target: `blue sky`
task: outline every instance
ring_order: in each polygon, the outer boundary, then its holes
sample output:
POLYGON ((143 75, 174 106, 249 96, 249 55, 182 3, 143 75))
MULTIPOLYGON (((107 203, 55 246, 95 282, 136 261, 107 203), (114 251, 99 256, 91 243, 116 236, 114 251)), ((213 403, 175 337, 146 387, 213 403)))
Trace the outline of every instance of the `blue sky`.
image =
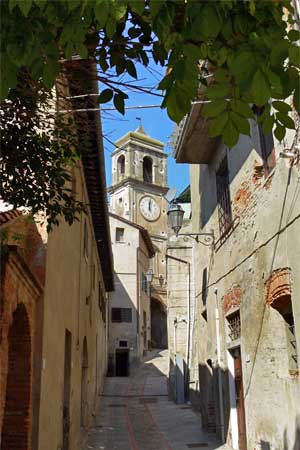
MULTIPOLYGON (((135 130, 140 122, 135 117, 140 117, 146 133, 159 140, 165 143, 165 151, 169 154, 168 161, 168 179, 169 187, 177 187, 177 194, 184 190, 189 183, 189 172, 188 165, 184 164, 176 164, 172 154, 172 149, 168 144, 171 134, 174 129, 175 125, 168 117, 166 110, 161 110, 160 108, 142 109, 126 110, 125 117, 114 111, 105 111, 105 108, 112 107, 111 103, 102 105, 102 122, 103 134, 107 139, 104 139, 107 185, 111 185, 111 153, 115 147, 106 140, 115 141, 129 131, 135 130)), ((125 92, 130 96, 126 101, 126 106, 157 105, 161 104, 161 98, 145 93, 129 91, 125 87, 125 92)), ((140 86, 154 86, 161 77, 158 67, 153 64, 150 67, 150 71, 141 66, 137 67, 140 86)), ((100 84, 99 89, 104 88, 100 84)))

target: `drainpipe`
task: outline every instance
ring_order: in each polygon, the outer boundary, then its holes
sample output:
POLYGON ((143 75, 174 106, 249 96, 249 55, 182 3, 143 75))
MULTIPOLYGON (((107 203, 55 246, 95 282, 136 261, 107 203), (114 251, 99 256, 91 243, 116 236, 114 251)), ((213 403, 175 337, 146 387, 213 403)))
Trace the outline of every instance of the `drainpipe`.
MULTIPOLYGON (((188 261, 169 255, 166 252, 166 259, 170 259, 187 265, 188 269, 187 288, 187 336, 186 357, 186 362, 187 370, 185 380, 185 391, 186 395, 188 395, 189 377, 189 369, 190 341, 190 264, 188 261)), ((173 249, 178 249, 181 247, 175 247, 173 249)), ((176 318, 176 328, 178 322, 176 318)), ((170 247, 166 250, 170 249, 170 247)), ((175 323, 174 321, 174 325, 175 327, 175 323)))
POLYGON ((217 348, 218 380, 218 391, 219 395, 220 413, 220 421, 221 435, 222 443, 226 442, 225 441, 224 422, 224 416, 223 395, 222 386, 221 363, 221 356, 220 333, 220 322, 218 304, 218 290, 216 287, 214 292, 216 297, 215 317, 216 329, 216 344, 217 348))

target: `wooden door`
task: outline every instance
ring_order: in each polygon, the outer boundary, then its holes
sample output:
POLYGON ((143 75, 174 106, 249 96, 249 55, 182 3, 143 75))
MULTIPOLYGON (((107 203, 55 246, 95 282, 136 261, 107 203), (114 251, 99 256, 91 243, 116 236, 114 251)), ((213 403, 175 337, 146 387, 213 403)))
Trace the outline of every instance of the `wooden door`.
POLYGON ((243 387, 242 368, 242 363, 240 349, 241 348, 237 348, 234 352, 234 373, 235 379, 236 399, 236 403, 238 422, 239 449, 240 450, 247 450, 246 437, 246 424, 245 420, 244 397, 243 387))

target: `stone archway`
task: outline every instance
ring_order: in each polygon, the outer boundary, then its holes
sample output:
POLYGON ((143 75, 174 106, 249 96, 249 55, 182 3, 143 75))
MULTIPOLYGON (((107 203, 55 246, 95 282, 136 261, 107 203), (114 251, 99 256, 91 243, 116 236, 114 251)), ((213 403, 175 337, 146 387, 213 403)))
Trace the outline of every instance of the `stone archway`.
POLYGON ((167 322, 167 315, 165 307, 160 301, 153 297, 151 297, 151 342, 153 348, 164 349, 168 348, 167 322))
POLYGON ((28 450, 30 445, 30 426, 31 414, 30 410, 31 384, 31 343, 30 326, 25 306, 21 303, 17 307, 13 315, 13 320, 9 330, 8 339, 8 367, 6 388, 1 441, 1 450, 28 450))

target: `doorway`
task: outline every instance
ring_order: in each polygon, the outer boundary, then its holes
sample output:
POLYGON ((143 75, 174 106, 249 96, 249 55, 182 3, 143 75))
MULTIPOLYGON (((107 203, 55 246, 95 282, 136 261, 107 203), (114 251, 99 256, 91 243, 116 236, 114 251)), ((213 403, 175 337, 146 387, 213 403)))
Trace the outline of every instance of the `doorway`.
POLYGON ((164 349, 168 348, 167 319, 167 316, 165 308, 163 304, 154 298, 151 297, 151 339, 152 347, 159 349, 164 349))
POLYGON ((19 304, 14 313, 12 325, 10 326, 8 338, 8 368, 6 389, 1 440, 1 448, 4 450, 12 449, 17 450, 26 450, 29 448, 30 432, 30 408, 31 386, 31 344, 30 327, 26 309, 24 304, 19 304))
POLYGON ((116 352, 116 376, 125 377, 129 376, 129 350, 127 349, 117 349, 116 352))
POLYGON ((233 442, 233 448, 237 448, 240 450, 247 450, 246 423, 245 417, 244 394, 243 384, 242 367, 241 350, 239 346, 228 351, 228 366, 231 377, 230 388, 230 399, 232 414, 232 424, 233 428, 232 433, 233 441, 236 441, 236 443, 233 442))

